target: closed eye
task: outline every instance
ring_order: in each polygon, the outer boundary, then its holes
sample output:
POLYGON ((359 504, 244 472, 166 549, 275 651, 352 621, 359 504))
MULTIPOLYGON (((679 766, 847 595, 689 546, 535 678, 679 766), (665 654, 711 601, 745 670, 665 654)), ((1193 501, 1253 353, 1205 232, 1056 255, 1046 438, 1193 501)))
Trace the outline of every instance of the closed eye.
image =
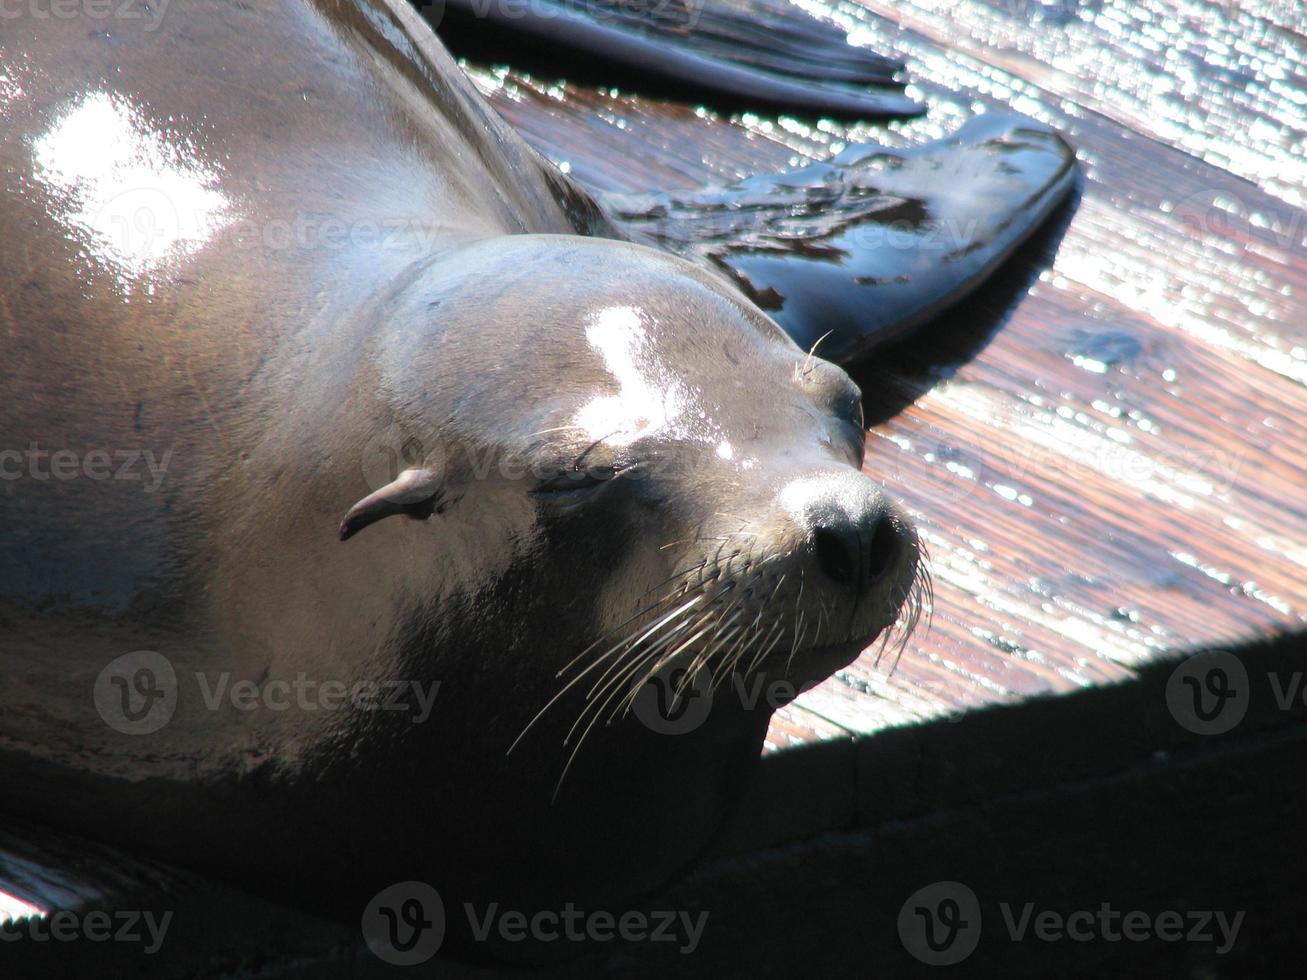
POLYGON ((563 494, 594 489, 611 481, 621 471, 612 467, 589 467, 582 469, 570 469, 562 471, 550 478, 543 480, 531 492, 535 494, 563 494))

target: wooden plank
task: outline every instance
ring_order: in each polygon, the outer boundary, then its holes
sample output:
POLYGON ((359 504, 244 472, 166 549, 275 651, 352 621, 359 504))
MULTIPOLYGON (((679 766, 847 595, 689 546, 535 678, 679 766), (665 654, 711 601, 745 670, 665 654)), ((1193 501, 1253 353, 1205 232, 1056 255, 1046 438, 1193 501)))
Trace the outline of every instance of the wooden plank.
MULTIPOLYGON (((1198 159, 1251 181, 1290 204, 1307 205, 1307 63, 1303 57, 1307 18, 1297 0, 1242 0, 1236 4, 1203 0, 1116 0, 1102 3, 1026 0, 893 0, 857 0, 860 8, 890 17, 907 32, 936 42, 947 57, 921 55, 913 68, 932 83, 946 82, 951 64, 966 72, 968 58, 1039 86, 1046 95, 1101 114, 1129 130, 1183 150, 1198 159)), ((831 15, 855 30, 863 27, 861 14, 844 7, 831 15)))
POLYGON ((868 470, 910 506, 930 551, 937 595, 932 625, 913 636, 894 670, 869 655, 780 714, 769 747, 795 744, 795 725, 821 740, 813 716, 859 734, 980 705, 1123 680, 1162 651, 1225 643, 1302 626, 1307 612, 1307 469, 1297 447, 1307 444, 1307 249, 1301 199, 1305 100, 1295 74, 1307 60, 1304 17, 1271 2, 1241 5, 1105 2, 1062 16, 1024 15, 1011 4, 865 2, 809 5, 886 52, 906 57, 912 93, 931 105, 927 117, 885 126, 745 115, 731 118, 628 94, 469 65, 482 92, 540 149, 592 187, 626 191, 717 182, 824 158, 850 142, 872 139, 897 145, 938 137, 984 107, 1009 107, 1060 127, 1076 145, 1085 173, 1084 193, 1060 243, 1054 234, 1032 244, 994 284, 933 325, 926 345, 906 343, 857 374, 867 390, 899 392, 869 436, 868 470))

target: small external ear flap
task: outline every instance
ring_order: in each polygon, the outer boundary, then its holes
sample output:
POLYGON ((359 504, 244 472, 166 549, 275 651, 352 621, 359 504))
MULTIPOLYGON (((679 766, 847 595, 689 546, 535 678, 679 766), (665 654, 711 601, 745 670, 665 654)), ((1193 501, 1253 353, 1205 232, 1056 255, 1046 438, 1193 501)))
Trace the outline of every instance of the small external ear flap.
POLYGON ((340 541, 344 541, 369 525, 390 516, 402 514, 414 518, 426 520, 440 507, 443 496, 440 481, 432 471, 424 469, 410 469, 401 472, 395 480, 357 502, 346 515, 339 528, 340 541))

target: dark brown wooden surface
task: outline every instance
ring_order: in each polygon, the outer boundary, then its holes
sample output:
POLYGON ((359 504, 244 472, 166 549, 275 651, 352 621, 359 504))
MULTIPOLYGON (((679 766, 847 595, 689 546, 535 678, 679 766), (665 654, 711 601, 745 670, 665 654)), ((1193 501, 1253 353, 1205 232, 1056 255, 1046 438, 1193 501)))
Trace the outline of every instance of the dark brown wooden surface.
POLYGON ((912 94, 931 106, 924 119, 873 125, 745 115, 726 119, 710 111, 475 63, 466 66, 483 92, 538 148, 593 188, 631 190, 717 182, 824 158, 848 142, 871 140, 901 145, 947 134, 972 113, 1003 105, 1058 126, 1076 146, 1085 176, 1083 194, 1059 243, 1056 229, 1019 254, 1013 269, 920 336, 930 361, 907 345, 857 374, 869 389, 896 385, 912 403, 871 430, 867 468, 912 508, 930 552, 936 598, 932 623, 914 634, 896 668, 871 654, 776 716, 768 747, 845 737, 974 706, 1110 683, 1166 651, 1228 643, 1302 626, 1307 614, 1307 214, 1307 12, 1294 2, 1209 3, 861 0, 837 5, 808 4, 885 53, 905 56, 912 94))

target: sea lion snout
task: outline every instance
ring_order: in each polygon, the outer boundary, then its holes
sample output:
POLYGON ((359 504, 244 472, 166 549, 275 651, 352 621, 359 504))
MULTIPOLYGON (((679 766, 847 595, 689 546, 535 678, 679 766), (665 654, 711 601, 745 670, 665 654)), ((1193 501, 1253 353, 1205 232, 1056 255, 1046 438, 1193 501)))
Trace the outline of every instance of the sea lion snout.
POLYGON ((902 514, 862 474, 853 473, 802 481, 783 495, 798 499, 799 514, 797 518, 807 532, 816 565, 828 585, 848 592, 856 602, 861 602, 876 592, 878 586, 903 568, 915 550, 915 538, 902 514))
POLYGON ((894 623, 919 580, 918 541, 910 520, 867 474, 851 467, 840 466, 798 476, 784 483, 776 494, 776 507, 771 514, 773 548, 781 552, 777 567, 788 564, 794 571, 802 589, 794 598, 795 603, 815 617, 810 643, 819 647, 845 643, 867 643, 894 623))
MULTIPOLYGON (((646 588, 612 604, 608 615, 617 628, 606 636, 607 645, 644 671, 633 671, 635 689, 664 666, 675 664, 711 673, 716 682, 731 674, 746 677, 759 673, 801 685, 816 683, 853 660, 880 636, 907 636, 929 599, 929 586, 912 523, 871 478, 854 467, 812 451, 773 461, 773 466, 733 472, 734 479, 697 484, 713 488, 709 505, 700 496, 680 497, 685 507, 683 529, 665 530, 670 540, 660 546, 658 536, 648 548, 637 539, 631 553, 637 563, 656 555, 660 561, 643 569, 646 588), (632 622, 628 617, 637 609, 644 611, 632 622)), ((702 482, 708 463, 696 472, 702 482)))

